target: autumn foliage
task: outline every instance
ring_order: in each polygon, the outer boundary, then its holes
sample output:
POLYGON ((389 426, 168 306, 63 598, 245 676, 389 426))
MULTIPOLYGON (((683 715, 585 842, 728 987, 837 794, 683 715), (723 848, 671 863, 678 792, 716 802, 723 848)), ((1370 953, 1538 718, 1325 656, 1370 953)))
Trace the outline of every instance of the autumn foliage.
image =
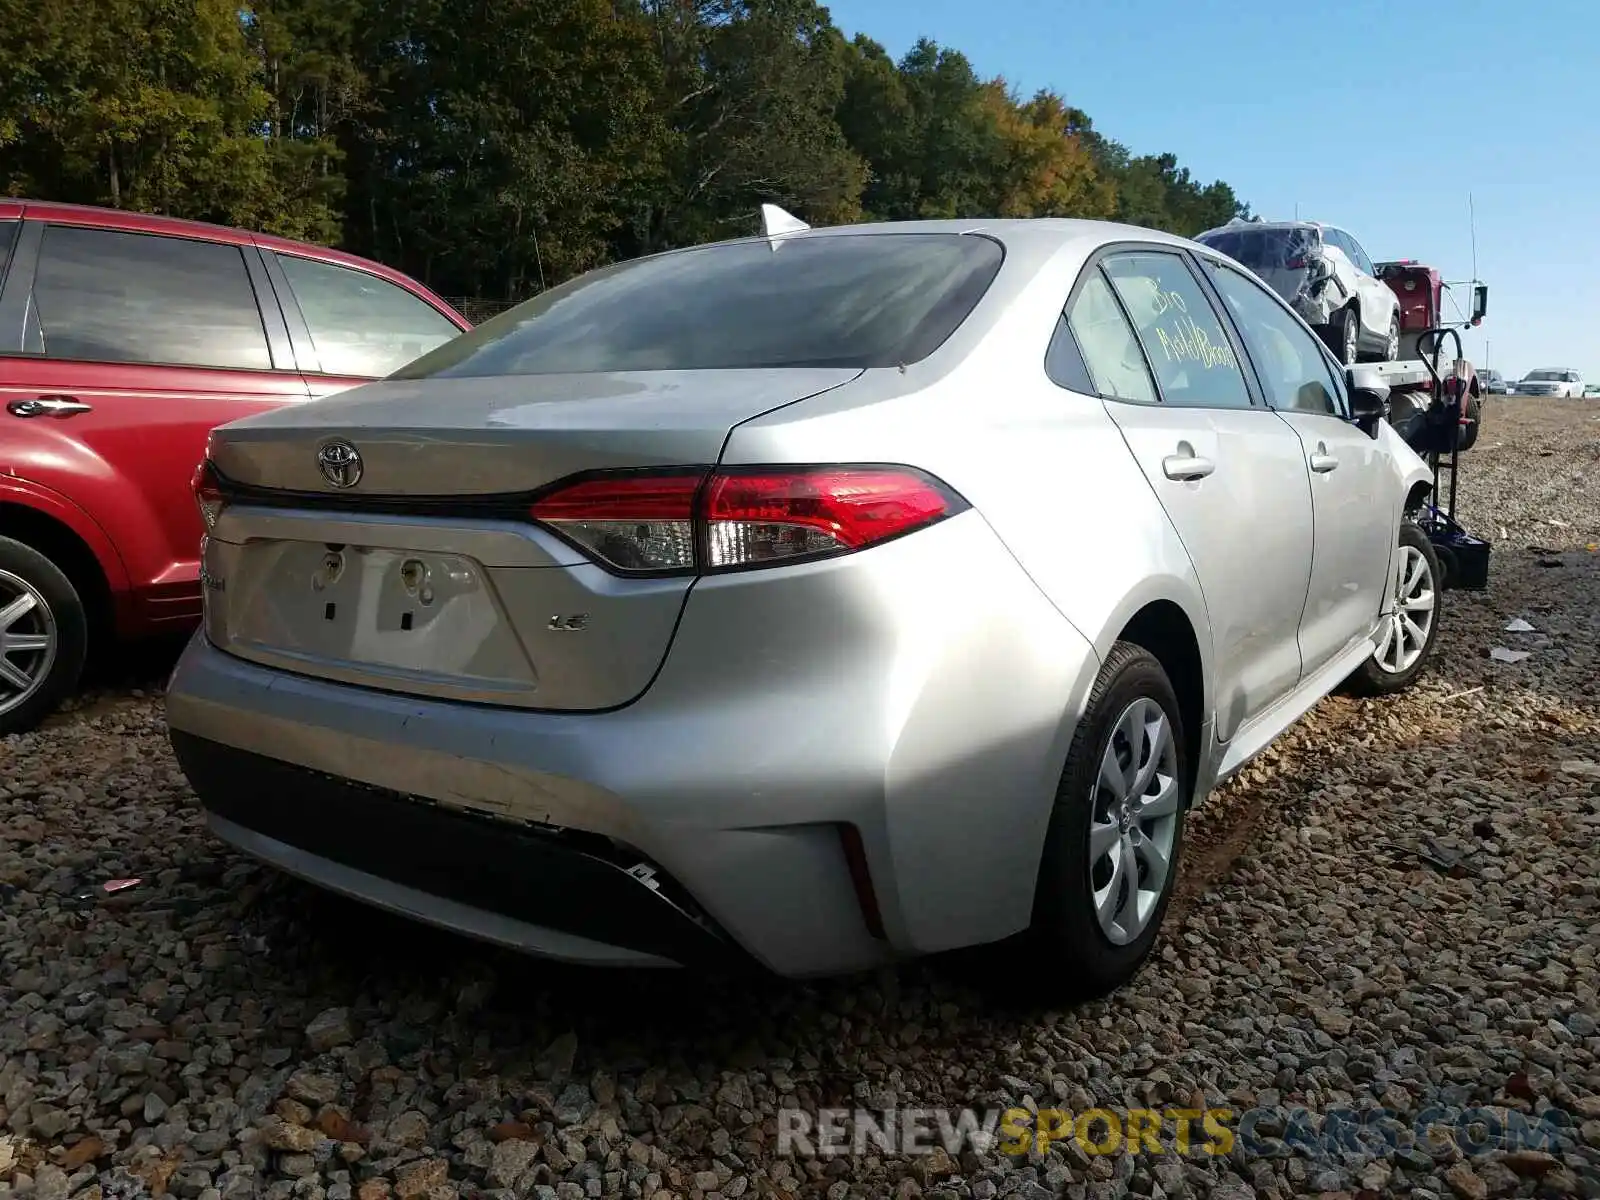
POLYGON ((1054 92, 1020 97, 1001 80, 981 79, 961 53, 923 41, 896 62, 870 38, 847 39, 811 0, 254 0, 0 0, 0 193, 121 206, 252 227, 340 245, 400 267, 447 294, 514 300, 606 260, 752 231, 756 205, 772 200, 814 223, 875 219, 1044 215, 1108 217, 1192 234, 1244 211, 1227 184, 1201 185, 1169 155, 1135 157, 1054 92))

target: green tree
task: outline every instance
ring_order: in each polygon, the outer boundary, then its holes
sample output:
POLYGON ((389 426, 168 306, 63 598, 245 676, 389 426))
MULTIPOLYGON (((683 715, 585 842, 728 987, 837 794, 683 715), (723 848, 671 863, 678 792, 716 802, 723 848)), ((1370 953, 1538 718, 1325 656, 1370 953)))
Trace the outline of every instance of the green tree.
POLYGON ((266 229, 286 236, 336 244, 343 235, 345 181, 339 133, 370 111, 369 87, 354 50, 366 7, 360 0, 257 0, 240 15, 270 103, 263 122, 275 195, 266 229))
POLYGON ((654 249, 755 231, 754 215, 761 202, 778 203, 811 222, 832 223, 857 219, 865 170, 833 117, 846 85, 840 36, 813 0, 712 0, 701 4, 659 0, 649 7, 666 83, 660 108, 669 133, 665 156, 668 172, 664 188, 640 234, 641 248, 654 249))
POLYGON ((602 0, 375 0, 359 42, 372 108, 341 131, 350 191, 346 236, 357 250, 396 264, 443 290, 515 299, 604 261, 629 211, 660 185, 662 127, 654 105, 661 73, 643 15, 602 0))
POLYGON ((964 55, 923 39, 895 65, 879 44, 860 36, 844 50, 847 84, 836 118, 870 171, 862 203, 867 213, 879 219, 1003 216, 1109 217, 1115 208, 1115 187, 1079 131, 1088 127, 1087 117, 1048 90, 1022 101, 1000 80, 981 80, 964 55))
POLYGON ((1135 156, 1054 91, 1021 98, 1000 79, 981 79, 961 52, 921 40, 897 63, 871 38, 846 40, 815 0, 0 0, 0 191, 205 218, 346 247, 407 270, 447 294, 514 300, 607 260, 754 231, 759 204, 773 201, 818 224, 867 219, 1009 216, 1106 216, 1188 234, 1248 212, 1225 182, 1201 183, 1172 154, 1135 156))
POLYGON ((0 0, 0 113, 0 184, 6 191, 258 226, 272 216, 273 186, 262 125, 270 104, 235 5, 228 0, 0 0))
POLYGON ((1040 91, 1027 102, 1018 102, 999 80, 988 86, 988 106, 1001 140, 991 176, 998 190, 995 213, 1010 217, 1045 217, 1108 218, 1116 214, 1116 183, 1103 172, 1077 130, 1087 120, 1052 91, 1040 91))
POLYGON ((871 173, 863 198, 865 210, 875 219, 911 219, 991 215, 996 197, 995 165, 1003 156, 1001 133, 995 123, 991 97, 964 55, 923 38, 899 62, 892 83, 884 68, 882 47, 859 37, 853 46, 849 82, 837 117, 840 127, 851 131, 871 173))
POLYGON ((1133 157, 1124 145, 1091 133, 1086 140, 1106 176, 1115 181, 1117 199, 1115 218, 1128 223, 1190 236, 1249 213, 1228 184, 1219 181, 1202 187, 1172 154, 1133 157))

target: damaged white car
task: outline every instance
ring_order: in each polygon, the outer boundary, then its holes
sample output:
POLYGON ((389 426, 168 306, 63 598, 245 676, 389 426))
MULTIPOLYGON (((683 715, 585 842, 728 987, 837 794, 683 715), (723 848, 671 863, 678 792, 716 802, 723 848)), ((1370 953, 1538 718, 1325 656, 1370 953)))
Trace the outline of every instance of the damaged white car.
POLYGON ((1269 285, 1326 340, 1331 350, 1348 366, 1360 361, 1391 361, 1398 358, 1401 324, 1398 298, 1389 286, 1377 278, 1373 262, 1352 235, 1333 226, 1309 221, 1276 222, 1236 219, 1225 226, 1199 234, 1195 240, 1243 264, 1269 285))

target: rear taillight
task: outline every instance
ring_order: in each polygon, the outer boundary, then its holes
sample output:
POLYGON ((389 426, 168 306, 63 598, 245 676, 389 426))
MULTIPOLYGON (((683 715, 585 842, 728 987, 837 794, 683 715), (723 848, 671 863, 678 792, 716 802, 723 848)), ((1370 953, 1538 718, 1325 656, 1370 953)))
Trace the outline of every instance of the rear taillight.
POLYGON ((1308 263, 1306 259, 1302 257, 1297 257, 1287 261, 1285 265, 1286 269, 1295 270, 1307 268, 1308 263))
POLYGON ((954 496, 926 475, 897 468, 829 468, 779 472, 759 471, 721 473, 711 478, 701 510, 707 532, 708 568, 717 569, 848 552, 895 537, 949 515, 954 496))
POLYGON ((215 470, 208 458, 197 467, 192 480, 192 490, 207 532, 214 528, 226 504, 226 498, 215 470))
POLYGON ((575 544, 608 568, 629 574, 706 573, 813 560, 856 551, 929 525, 966 508, 965 501, 936 479, 909 467, 736 468, 711 473, 621 474, 582 479, 557 488, 531 505, 531 517, 575 544))
POLYGON ((545 496, 532 506, 531 515, 610 567, 630 572, 675 572, 691 570, 695 564, 693 519, 695 498, 703 481, 703 475, 671 475, 606 476, 577 482, 545 496))

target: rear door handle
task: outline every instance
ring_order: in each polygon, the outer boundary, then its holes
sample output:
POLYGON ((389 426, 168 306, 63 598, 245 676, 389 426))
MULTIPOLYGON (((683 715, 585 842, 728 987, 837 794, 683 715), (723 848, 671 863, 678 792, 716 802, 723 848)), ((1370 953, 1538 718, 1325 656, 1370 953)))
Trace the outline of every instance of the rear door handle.
POLYGON ((1163 471, 1167 478, 1180 481, 1189 481, 1201 479, 1213 473, 1215 465, 1212 460, 1191 454, 1176 454, 1165 457, 1162 461, 1163 471))
POLYGON ((1310 469, 1316 473, 1327 473, 1337 469, 1340 460, 1335 456, 1328 454, 1325 445, 1319 444, 1318 448, 1309 458, 1310 469))
POLYGON ((22 418, 49 416, 61 418, 92 412, 92 406, 69 395, 42 395, 35 398, 15 400, 7 404, 7 410, 11 415, 22 418))

